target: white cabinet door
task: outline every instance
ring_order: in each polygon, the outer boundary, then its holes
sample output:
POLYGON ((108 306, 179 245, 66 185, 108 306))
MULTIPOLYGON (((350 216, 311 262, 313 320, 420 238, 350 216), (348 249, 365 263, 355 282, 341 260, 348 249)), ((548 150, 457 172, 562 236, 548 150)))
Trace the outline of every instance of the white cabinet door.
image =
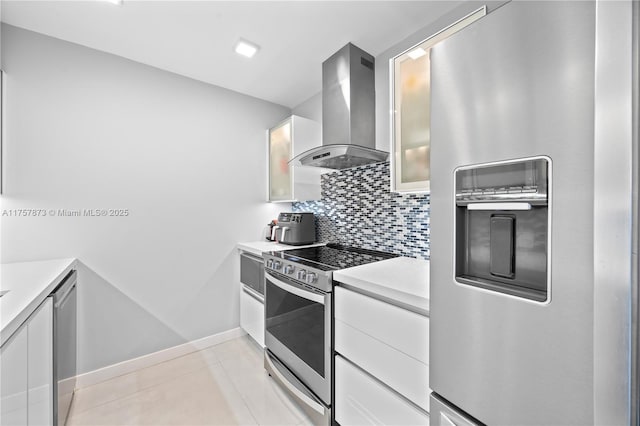
POLYGON ((392 95, 394 102, 393 130, 392 147, 392 191, 428 191, 430 186, 430 69, 429 49, 427 49, 421 57, 412 57, 407 53, 394 58, 392 95))
POLYGON ((0 349, 0 425, 27 425, 28 416, 27 412, 28 376, 27 369, 28 347, 28 327, 24 324, 0 349))
POLYGON ((47 298, 36 312, 29 318, 28 327, 28 425, 51 425, 53 421, 53 307, 52 298, 47 298))
MULTIPOLYGON (((295 200, 300 201, 317 200, 321 199, 321 173, 328 171, 317 167, 295 166, 291 166, 293 174, 293 196, 295 200)), ((293 115, 292 119, 293 142, 292 151, 292 158, 308 150, 322 145, 321 138, 321 125, 315 121, 293 115)))
POLYGON ((429 365, 429 318, 424 316, 390 304, 338 286, 335 290, 335 318, 412 357, 425 364, 429 365))
POLYGON ((429 318, 424 316, 341 287, 336 287, 334 291, 335 299, 335 351, 423 409, 429 412, 429 318))
POLYGON ((431 105, 430 96, 431 90, 430 51, 433 46, 485 15, 487 9, 480 9, 429 37, 421 43, 393 58, 391 94, 393 106, 391 150, 391 192, 430 192, 430 149, 431 105))
POLYGON ((268 183, 267 200, 273 202, 288 201, 301 201, 316 200, 321 198, 320 183, 320 176, 323 170, 315 167, 300 167, 289 164, 289 160, 301 153, 321 145, 321 127, 319 123, 305 118, 293 115, 280 123, 268 131, 268 183))
POLYGON ((343 425, 392 425, 396 426, 405 425, 429 425, 429 415, 415 406, 399 395, 392 391, 360 369, 354 366, 340 356, 335 356, 335 375, 336 379, 335 388, 335 415, 338 422, 343 425))
POLYGON ((264 347, 264 304, 248 293, 244 290, 241 283, 240 308, 240 325, 257 343, 264 347))
POLYGON ((392 389, 401 394, 406 398, 428 412, 429 408, 429 366, 410 356, 336 319, 335 324, 335 347, 337 352, 360 367, 392 389))
POLYGON ((291 201, 293 198, 293 184, 291 168, 288 162, 292 157, 292 128, 291 119, 289 118, 268 131, 268 169, 269 173, 268 186, 268 201, 291 201))
POLYGON ((51 425, 53 421, 53 308, 51 298, 47 298, 20 328, 0 349, 0 425, 4 426, 33 425, 51 425))

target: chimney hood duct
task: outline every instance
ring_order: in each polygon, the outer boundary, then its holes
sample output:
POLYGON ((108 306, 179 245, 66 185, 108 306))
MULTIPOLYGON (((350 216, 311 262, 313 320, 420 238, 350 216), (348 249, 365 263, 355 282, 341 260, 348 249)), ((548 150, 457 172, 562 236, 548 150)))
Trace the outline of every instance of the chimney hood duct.
POLYGON ((354 45, 349 43, 325 61, 322 65, 323 88, 322 93, 322 146, 303 152, 289 162, 295 165, 310 166, 338 169, 344 169, 369 164, 387 161, 389 153, 375 149, 375 96, 374 57, 354 45))

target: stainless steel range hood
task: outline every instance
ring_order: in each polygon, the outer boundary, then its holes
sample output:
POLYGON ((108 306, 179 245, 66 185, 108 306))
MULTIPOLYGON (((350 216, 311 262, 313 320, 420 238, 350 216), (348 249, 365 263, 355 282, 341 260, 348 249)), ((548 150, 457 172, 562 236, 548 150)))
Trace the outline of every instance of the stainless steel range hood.
POLYGON ((322 102, 322 112, 323 116, 322 131, 323 145, 300 154, 292 159, 290 163, 296 165, 321 167, 335 169, 344 169, 374 163, 387 161, 389 153, 375 149, 375 96, 374 57, 354 45, 349 43, 324 62, 322 72, 323 81, 322 102))

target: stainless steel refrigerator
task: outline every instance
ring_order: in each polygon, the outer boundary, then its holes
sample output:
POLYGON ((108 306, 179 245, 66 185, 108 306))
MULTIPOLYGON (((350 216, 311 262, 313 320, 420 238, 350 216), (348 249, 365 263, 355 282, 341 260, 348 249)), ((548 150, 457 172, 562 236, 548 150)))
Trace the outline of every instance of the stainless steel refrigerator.
POLYGON ((511 1, 431 49, 431 284, 430 353, 431 425, 487 424, 491 425, 638 424, 637 233, 638 142, 638 2, 622 1, 511 1))

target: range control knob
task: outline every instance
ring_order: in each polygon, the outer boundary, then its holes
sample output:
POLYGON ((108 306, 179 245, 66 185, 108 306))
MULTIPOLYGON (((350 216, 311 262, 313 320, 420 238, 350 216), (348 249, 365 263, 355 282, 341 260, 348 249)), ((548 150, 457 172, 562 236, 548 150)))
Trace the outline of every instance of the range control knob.
POLYGON ((287 274, 293 274, 295 267, 292 265, 286 265, 284 269, 284 273, 287 274))
POLYGON ((273 268, 273 263, 275 262, 271 259, 268 259, 266 263, 266 267, 269 268, 273 268))
POLYGON ((312 284, 316 282, 317 280, 317 274, 312 272, 310 272, 306 274, 306 281, 308 284, 312 284))
POLYGON ((279 261, 274 261, 273 269, 278 270, 280 270, 282 267, 282 263, 279 261))
POLYGON ((307 274, 306 270, 302 269, 297 272, 297 279, 301 281, 305 281, 306 279, 307 274))

